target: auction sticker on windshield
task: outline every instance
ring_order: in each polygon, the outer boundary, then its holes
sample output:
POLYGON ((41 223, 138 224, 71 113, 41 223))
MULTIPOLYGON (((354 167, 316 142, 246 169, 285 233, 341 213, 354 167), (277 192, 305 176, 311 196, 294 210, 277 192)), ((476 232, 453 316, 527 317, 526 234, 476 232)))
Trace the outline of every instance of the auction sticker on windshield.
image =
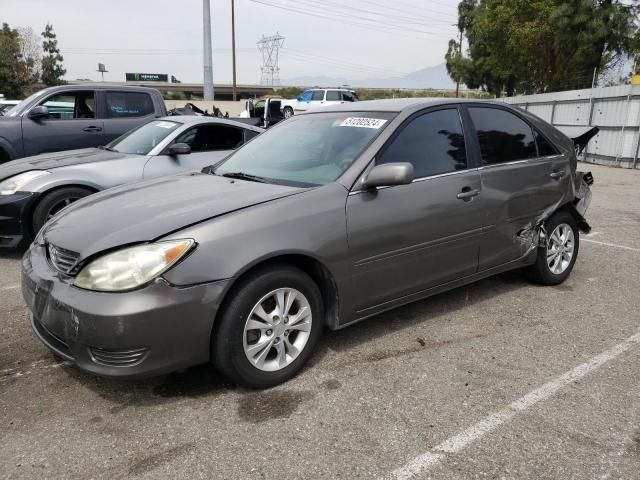
POLYGON ((177 126, 178 124, 171 122, 161 122, 157 123, 157 126, 162 128, 171 129, 177 126))
POLYGON ((369 118, 357 117, 349 117, 342 122, 339 126, 354 127, 367 128, 378 129, 388 121, 384 119, 369 118))

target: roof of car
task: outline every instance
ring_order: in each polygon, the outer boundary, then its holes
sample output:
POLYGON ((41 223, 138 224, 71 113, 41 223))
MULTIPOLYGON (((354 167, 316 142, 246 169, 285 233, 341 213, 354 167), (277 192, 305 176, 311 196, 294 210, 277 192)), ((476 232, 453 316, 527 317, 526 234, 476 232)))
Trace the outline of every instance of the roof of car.
POLYGON ((106 83, 90 83, 86 84, 67 84, 45 88, 49 91, 53 91, 62 89, 67 90, 111 90, 115 89, 119 90, 142 91, 153 91, 158 92, 157 89, 141 86, 106 83))
POLYGON ((232 119, 223 118, 207 116, 193 115, 174 115, 170 116, 167 116, 156 119, 156 120, 176 122, 177 123, 190 124, 214 123, 249 129, 258 132, 264 131, 264 129, 242 122, 236 121, 232 119))
MULTIPOLYGON (((480 101, 484 103, 488 101, 484 100, 476 100, 456 98, 432 97, 415 97, 413 98, 387 99, 353 102, 326 106, 319 109, 308 110, 306 113, 317 113, 335 111, 369 111, 400 112, 404 110, 437 105, 467 102, 472 101, 476 102, 480 101)), ((498 103, 501 105, 507 105, 503 103, 498 103)))

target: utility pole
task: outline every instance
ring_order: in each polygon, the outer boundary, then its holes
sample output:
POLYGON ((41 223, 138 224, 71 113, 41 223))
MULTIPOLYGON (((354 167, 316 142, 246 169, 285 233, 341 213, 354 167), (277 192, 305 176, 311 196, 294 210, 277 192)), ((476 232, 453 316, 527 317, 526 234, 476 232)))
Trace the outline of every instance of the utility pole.
POLYGON ((232 89, 233 101, 236 101, 237 92, 236 77, 236 58, 235 35, 235 10, 234 5, 235 1, 231 0, 231 10, 232 32, 232 59, 233 67, 232 65, 233 77, 233 85, 232 89))
POLYGON ((211 26, 210 0, 203 0, 203 70, 204 68, 203 96, 205 101, 213 101, 214 97, 212 53, 211 26))
MULTIPOLYGON (((462 54, 462 44, 463 32, 458 23, 457 25, 460 33, 459 36, 459 55, 461 58, 462 54)), ((460 97, 459 96, 460 79, 460 75, 459 74, 457 79, 456 86, 456 98, 460 97)))

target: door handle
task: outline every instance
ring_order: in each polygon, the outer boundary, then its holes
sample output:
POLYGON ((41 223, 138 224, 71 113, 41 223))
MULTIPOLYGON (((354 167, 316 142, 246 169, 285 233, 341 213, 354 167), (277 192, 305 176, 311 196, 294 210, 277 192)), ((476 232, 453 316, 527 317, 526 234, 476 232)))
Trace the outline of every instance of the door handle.
POLYGON ((472 189, 472 188, 468 186, 463 188, 461 192, 457 194, 457 198, 465 201, 469 201, 470 200, 474 197, 480 194, 480 190, 476 189, 472 189))
POLYGON ((565 176, 566 172, 563 170, 559 170, 561 171, 556 171, 551 173, 550 176, 553 179, 559 179, 565 176))
POLYGON ((102 131, 102 129, 101 127, 93 126, 89 126, 85 128, 84 127, 83 131, 88 132, 98 132, 102 131))

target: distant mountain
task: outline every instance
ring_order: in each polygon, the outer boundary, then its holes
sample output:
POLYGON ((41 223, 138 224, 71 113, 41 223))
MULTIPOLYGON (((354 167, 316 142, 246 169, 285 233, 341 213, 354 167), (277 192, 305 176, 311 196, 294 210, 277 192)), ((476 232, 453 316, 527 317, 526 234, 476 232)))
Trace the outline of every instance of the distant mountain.
POLYGON ((422 69, 402 77, 378 78, 353 78, 321 76, 303 76, 286 79, 281 80, 281 85, 315 87, 335 87, 343 85, 348 85, 352 87, 387 88, 430 89, 455 89, 455 84, 448 75, 445 63, 422 69))

